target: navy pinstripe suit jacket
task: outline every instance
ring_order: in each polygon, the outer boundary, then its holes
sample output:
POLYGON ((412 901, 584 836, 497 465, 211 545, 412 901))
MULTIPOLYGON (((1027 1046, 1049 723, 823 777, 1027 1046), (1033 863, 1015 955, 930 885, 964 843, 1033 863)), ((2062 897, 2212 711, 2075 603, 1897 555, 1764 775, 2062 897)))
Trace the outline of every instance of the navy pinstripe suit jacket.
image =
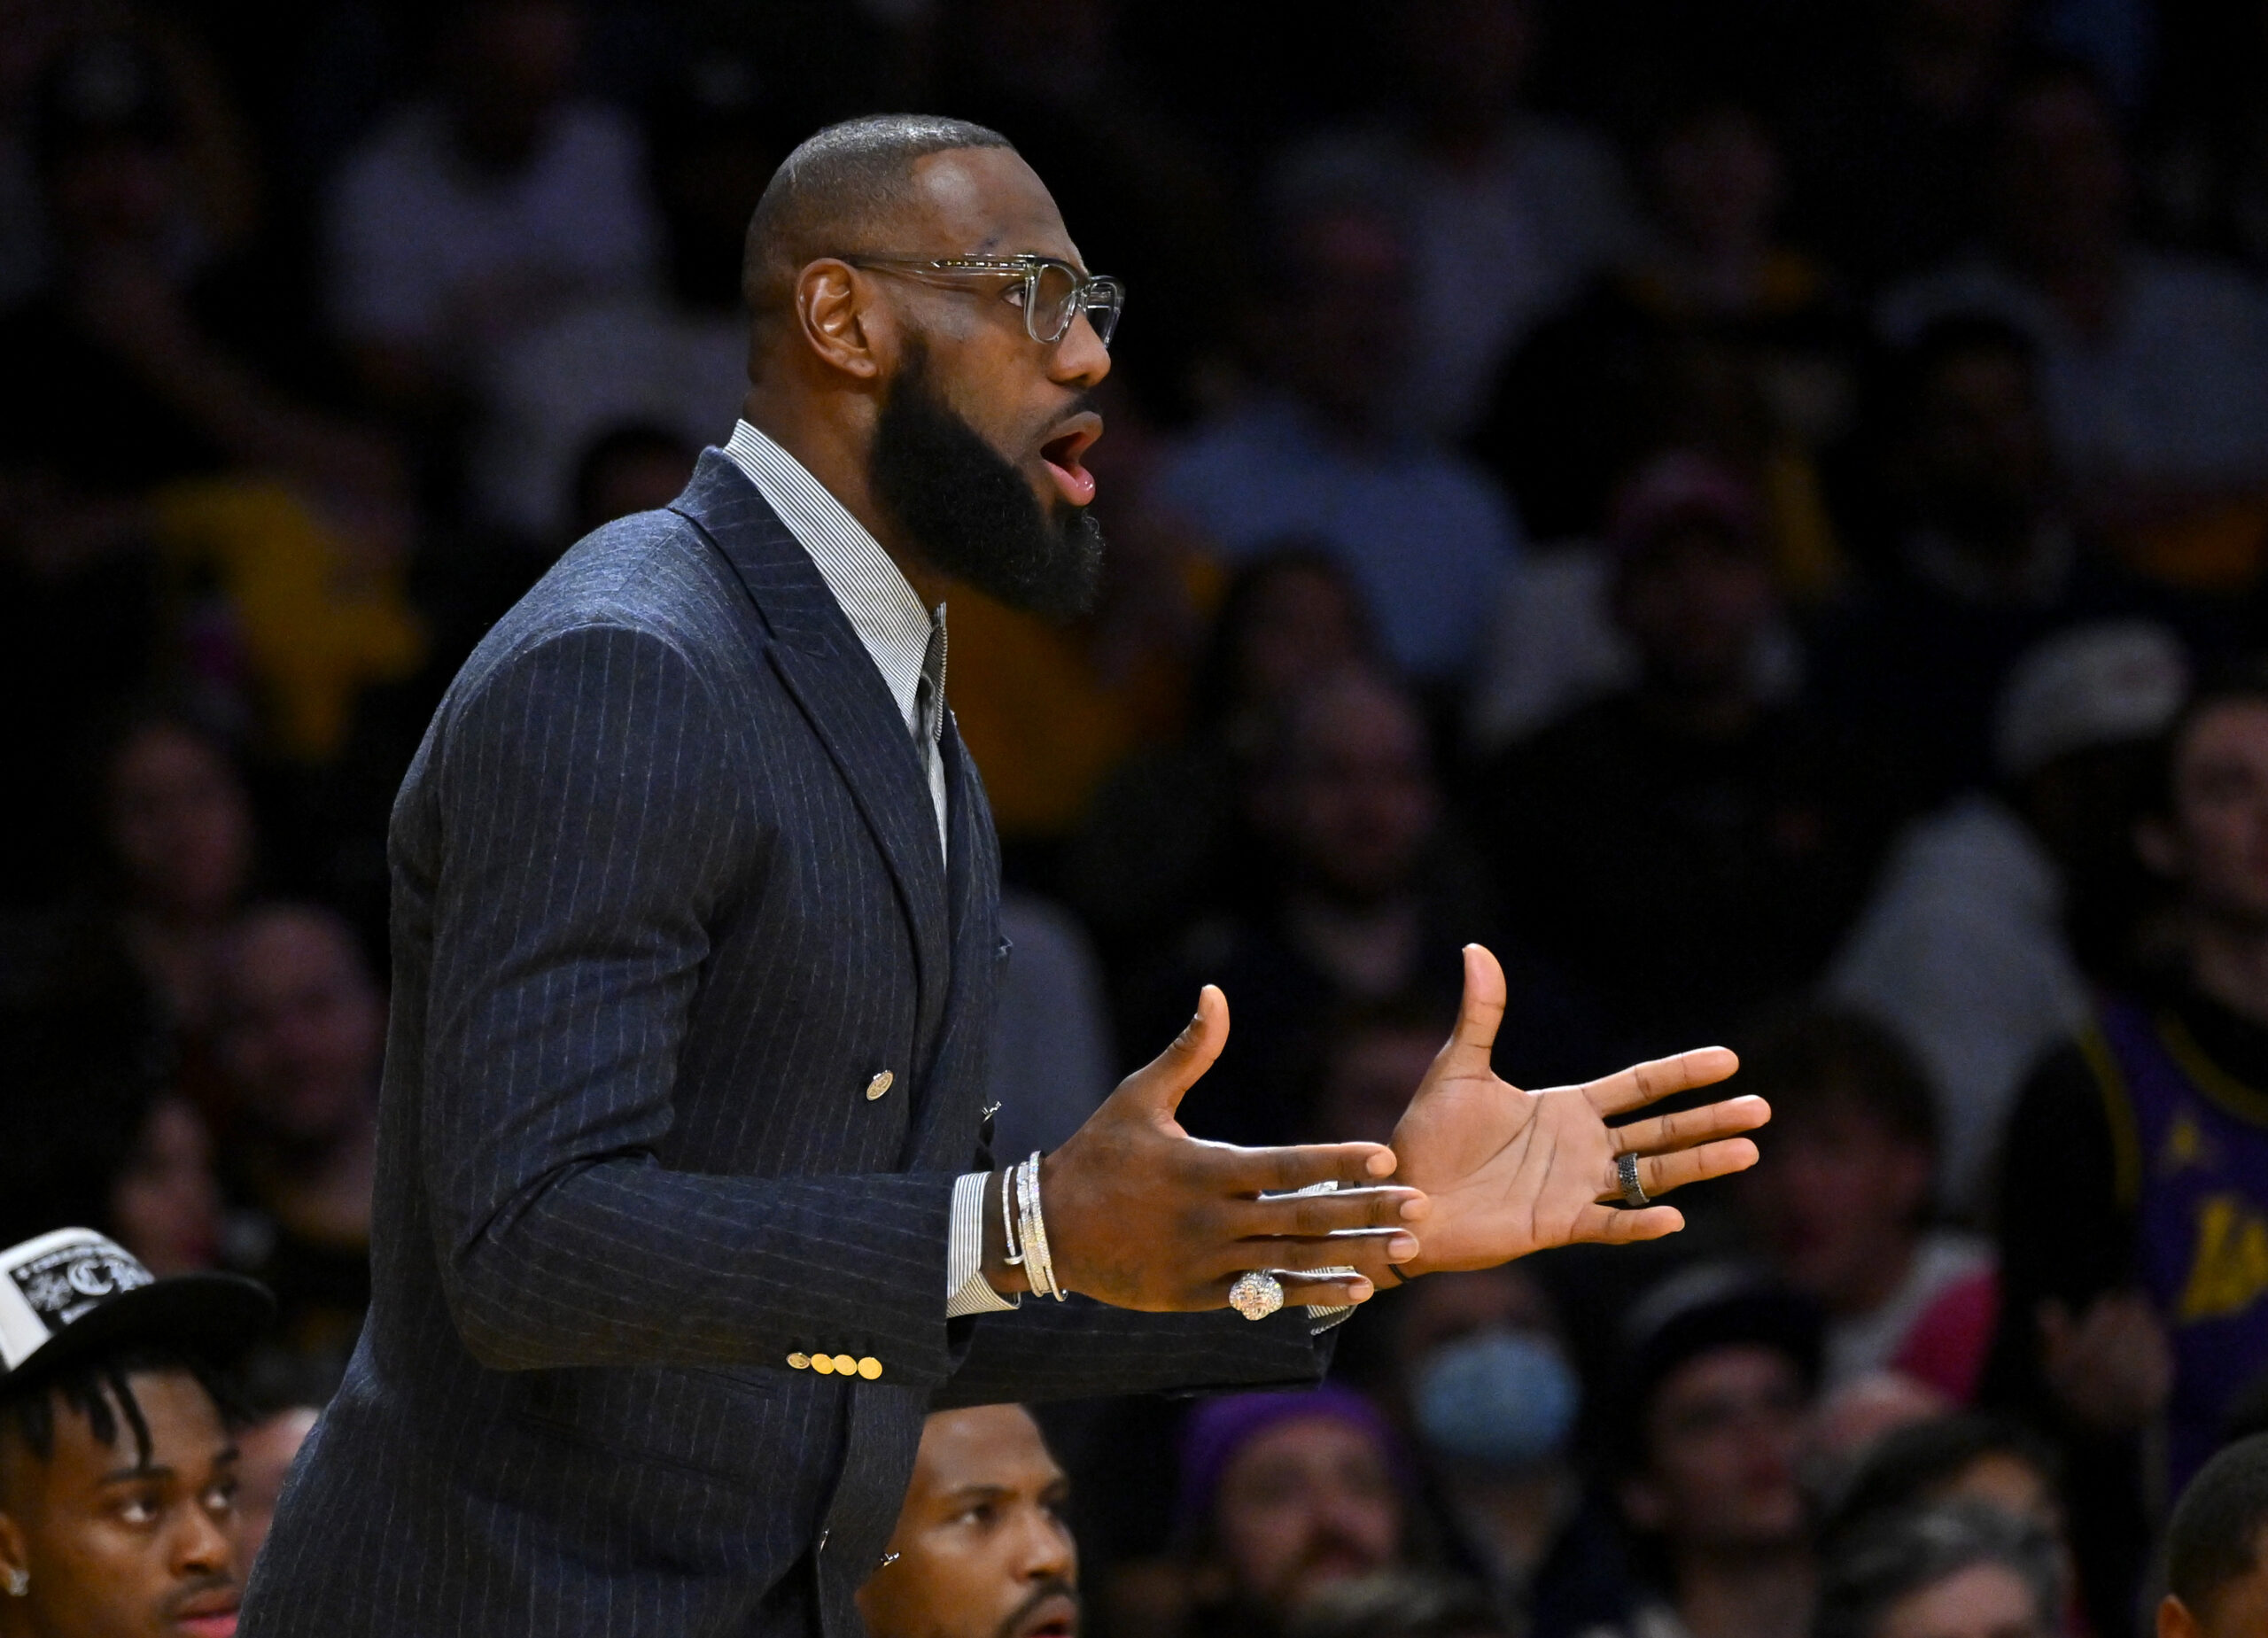
POLYGON ((674 507, 615 524, 579 543, 478 648, 443 702, 398 798, 392 829, 395 983, 382 1101, 372 1312, 344 1387, 297 1464, 246 1600, 247 1638, 554 1634, 856 1634, 854 1595, 892 1531, 926 1411, 950 1404, 1314 1379, 1328 1350, 1294 1311, 1254 1326, 1230 1314, 1144 1316, 1077 1300, 950 1323, 944 1316, 950 1187, 978 1158, 986 1035, 998 978, 997 847, 975 767, 948 731, 951 869, 941 861, 927 784, 897 706, 808 556, 734 465, 712 449, 674 507), (788 1370, 790 1353, 875 1355, 876 1381, 788 1370), (884 1068, 896 1084, 874 1101, 863 1090, 884 1068))

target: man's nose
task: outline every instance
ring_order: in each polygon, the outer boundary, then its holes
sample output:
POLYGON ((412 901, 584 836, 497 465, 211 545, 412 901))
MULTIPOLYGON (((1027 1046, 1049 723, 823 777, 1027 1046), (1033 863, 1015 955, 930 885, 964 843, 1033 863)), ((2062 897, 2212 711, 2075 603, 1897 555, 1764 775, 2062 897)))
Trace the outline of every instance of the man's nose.
POLYGON ((1050 372, 1052 380, 1088 391, 1099 384, 1111 370, 1111 358, 1087 312, 1082 308, 1069 329, 1053 347, 1050 372))
POLYGON ((1025 1580, 1037 1581, 1053 1579, 1076 1583, 1076 1547, 1069 1530, 1060 1518, 1042 1511, 1033 1518, 1025 1534, 1020 1570, 1025 1580))
POLYGON ((234 1539, 226 1527, 227 1519, 199 1505, 183 1510, 183 1522, 175 1539, 173 1560, 174 1572, 182 1578, 219 1576, 234 1578, 237 1572, 234 1539))

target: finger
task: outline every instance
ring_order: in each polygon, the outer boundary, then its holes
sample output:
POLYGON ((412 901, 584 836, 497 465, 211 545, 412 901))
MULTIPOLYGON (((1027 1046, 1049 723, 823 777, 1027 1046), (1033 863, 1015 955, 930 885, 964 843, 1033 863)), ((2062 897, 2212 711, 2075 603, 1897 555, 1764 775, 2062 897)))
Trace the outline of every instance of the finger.
POLYGON ((1359 1273, 1353 1275, 1312 1275, 1286 1273, 1278 1277, 1285 1293, 1286 1307, 1313 1305, 1332 1308, 1355 1305, 1370 1299, 1379 1287, 1372 1277, 1359 1273))
POLYGON ((1570 1240, 1573 1242, 1626 1244, 1660 1238, 1684 1228, 1684 1217, 1674 1207, 1653 1206, 1635 1209, 1617 1209, 1599 1204, 1587 1207, 1574 1217, 1570 1240))
MULTIPOLYGON (((1648 1197, 1658 1196, 1687 1184, 1728 1175, 1752 1167, 1759 1158, 1756 1145, 1747 1137, 1734 1137, 1667 1154, 1640 1158, 1638 1164, 1640 1185, 1648 1197)), ((1620 1199, 1620 1184, 1612 1167, 1609 1168, 1610 1180, 1600 1192, 1601 1199, 1620 1199)))
POLYGON ((1157 1120, 1172 1120, 1184 1094, 1213 1065, 1225 1043, 1230 1025, 1225 997, 1217 986, 1208 984, 1201 989, 1196 1013, 1180 1034, 1157 1058, 1121 1082, 1111 1096, 1111 1102, 1124 1101, 1157 1120))
POLYGON ((1377 1230, 1306 1239, 1262 1238, 1238 1243, 1239 1267, 1300 1271, 1353 1267, 1369 1277, 1379 1278, 1389 1266, 1410 1262, 1419 1255, 1420 1245, 1415 1234, 1397 1230, 1377 1230))
POLYGON ((1436 1068, 1460 1074, 1488 1072, 1496 1036, 1505 1010, 1506 985, 1501 965, 1487 948, 1474 943, 1463 947, 1464 988, 1458 1015, 1451 1036, 1436 1058, 1436 1068))
POLYGON ((1431 1204, 1419 1191, 1394 1187, 1350 1189, 1234 1202, 1223 1218, 1230 1232, 1239 1238, 1270 1237, 1310 1237, 1349 1230, 1396 1227, 1423 1219, 1431 1204))
POLYGON ((1737 1070, 1738 1060, 1731 1051, 1721 1047, 1705 1047, 1631 1067, 1612 1075, 1585 1084, 1581 1089, 1596 1111, 1603 1116, 1625 1113, 1648 1105, 1671 1094, 1723 1081, 1737 1070))
POLYGON ((1679 1150, 1758 1129, 1771 1119, 1770 1106, 1759 1097, 1744 1096, 1674 1114, 1641 1120, 1610 1130, 1616 1153, 1650 1154, 1679 1150))
POLYGON ((1286 1192, 1328 1182, 1344 1185, 1373 1184, 1394 1172, 1396 1162, 1393 1150, 1382 1145, 1363 1143, 1247 1148, 1216 1143, 1201 1144, 1213 1182, 1223 1192, 1255 1195, 1264 1192, 1286 1192))

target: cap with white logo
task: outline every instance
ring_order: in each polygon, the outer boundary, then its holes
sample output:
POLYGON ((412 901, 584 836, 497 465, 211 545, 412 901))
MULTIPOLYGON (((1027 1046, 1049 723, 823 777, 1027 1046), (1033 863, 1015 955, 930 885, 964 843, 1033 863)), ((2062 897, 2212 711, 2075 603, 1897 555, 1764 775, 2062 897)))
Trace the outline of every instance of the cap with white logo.
POLYGON ((220 1362, 241 1353, 274 1316, 274 1301, 263 1285, 235 1275, 203 1274, 157 1279, 123 1247, 91 1230, 68 1227, 0 1251, 0 1383, 34 1366, 45 1370, 115 1347, 156 1344, 220 1362))

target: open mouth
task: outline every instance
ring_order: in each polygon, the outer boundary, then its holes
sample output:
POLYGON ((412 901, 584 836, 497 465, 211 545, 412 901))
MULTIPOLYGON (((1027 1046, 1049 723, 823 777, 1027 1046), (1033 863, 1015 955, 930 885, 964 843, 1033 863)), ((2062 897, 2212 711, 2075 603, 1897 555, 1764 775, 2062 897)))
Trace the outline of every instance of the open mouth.
POLYGON ((193 1603, 189 1610, 175 1617, 175 1625, 179 1631, 194 1638, 234 1638, 238 1624, 238 1607, 233 1598, 224 1603, 193 1603))
POLYGON ((1096 492, 1096 477, 1082 465, 1082 454, 1101 436, 1104 424, 1099 415, 1089 410, 1074 416, 1040 447, 1041 459, 1068 504, 1082 508, 1091 503, 1096 492))
POLYGON ((1035 1612, 1031 1622, 1020 1630, 1019 1638, 1076 1638, 1077 1625, 1076 1606, 1068 1599, 1051 1599, 1035 1612))

